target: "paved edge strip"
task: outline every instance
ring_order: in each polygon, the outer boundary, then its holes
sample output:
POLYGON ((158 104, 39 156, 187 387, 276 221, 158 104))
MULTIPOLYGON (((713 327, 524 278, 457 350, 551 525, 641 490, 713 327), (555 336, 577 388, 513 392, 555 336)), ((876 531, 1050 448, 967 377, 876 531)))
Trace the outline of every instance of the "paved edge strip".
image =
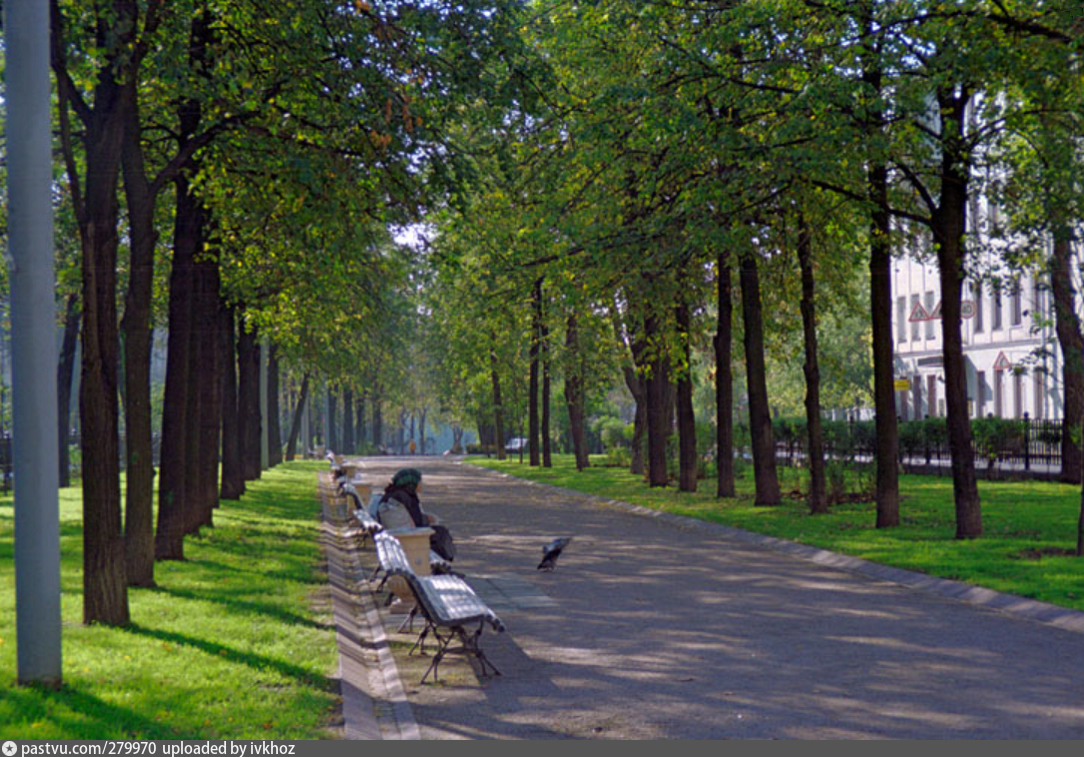
MULTIPOLYGON (((368 591, 358 588, 354 573, 346 563, 347 551, 343 546, 346 541, 341 526, 325 520, 322 525, 325 537, 322 541, 328 564, 328 572, 339 657, 338 675, 342 700, 344 739, 349 740, 419 740, 421 736, 399 677, 397 667, 391 653, 380 617, 368 591), (367 652, 376 657, 378 664, 374 667, 366 661, 367 652), (390 709, 391 718, 379 717, 390 709)), ((354 559, 358 573, 364 573, 354 559)))
POLYGON ((730 526, 664 512, 622 501, 518 477, 457 460, 458 465, 470 465, 474 469, 534 486, 546 488, 614 507, 629 513, 657 519, 685 529, 706 530, 737 541, 773 550, 824 566, 902 585, 909 588, 987 608, 1073 632, 1084 633, 1084 612, 1002 592, 975 585, 885 565, 815 547, 730 526))
POLYGON ((420 730, 413 716, 413 712, 398 673, 398 668, 390 648, 382 619, 370 592, 363 590, 359 593, 361 606, 360 610, 368 625, 370 642, 375 650, 379 663, 376 668, 370 670, 370 680, 375 688, 383 688, 383 700, 391 705, 392 713, 397 728, 389 735, 385 735, 385 739, 396 740, 421 740, 420 730))

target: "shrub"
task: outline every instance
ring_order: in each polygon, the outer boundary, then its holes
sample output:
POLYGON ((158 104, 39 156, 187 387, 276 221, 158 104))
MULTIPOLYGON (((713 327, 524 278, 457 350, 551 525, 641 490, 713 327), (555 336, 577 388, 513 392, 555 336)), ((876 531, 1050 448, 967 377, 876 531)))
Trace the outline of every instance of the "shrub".
POLYGON ((1023 421, 990 417, 972 420, 972 434, 976 454, 985 460, 988 468, 992 470, 1003 456, 1022 454, 1026 438, 1026 428, 1023 421))
POLYGON ((620 446, 607 449, 605 460, 601 463, 603 467, 614 467, 627 468, 631 466, 631 452, 628 447, 620 446))
POLYGON ((631 424, 627 424, 620 419, 612 416, 599 418, 593 424, 604 448, 608 452, 616 448, 628 446, 632 433, 630 429, 631 424))

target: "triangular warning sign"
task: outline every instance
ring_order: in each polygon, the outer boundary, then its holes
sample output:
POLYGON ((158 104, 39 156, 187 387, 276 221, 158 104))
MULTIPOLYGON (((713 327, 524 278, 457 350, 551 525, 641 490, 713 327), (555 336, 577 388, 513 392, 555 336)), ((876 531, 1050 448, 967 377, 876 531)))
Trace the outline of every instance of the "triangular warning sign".
POLYGON ((909 322, 918 322, 927 321, 931 319, 929 314, 920 302, 916 301, 909 317, 909 322))
POLYGON ((939 300, 935 307, 933 312, 929 315, 929 320, 936 320, 941 318, 942 304, 939 300))
POLYGON ((1011 370, 1013 366, 1007 357, 1004 352, 1000 352, 994 363, 994 370, 997 371, 1011 370))

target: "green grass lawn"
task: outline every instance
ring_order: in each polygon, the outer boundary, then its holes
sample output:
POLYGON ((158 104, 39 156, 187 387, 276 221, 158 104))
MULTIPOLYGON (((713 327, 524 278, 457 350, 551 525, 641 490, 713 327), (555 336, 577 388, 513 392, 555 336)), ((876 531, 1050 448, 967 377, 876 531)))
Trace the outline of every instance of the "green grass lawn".
POLYGON ((795 492, 805 484, 799 471, 780 468, 781 485, 793 494, 777 507, 753 507, 752 470, 744 467, 737 482, 738 498, 721 500, 714 498, 714 481, 700 481, 701 493, 679 493, 675 488, 649 489, 640 476, 633 476, 624 469, 596 465, 606 457, 592 458, 592 466, 581 473, 576 472, 572 456, 555 456, 553 469, 532 468, 515 458, 501 462, 492 459, 470 458, 472 463, 525 478, 808 544, 881 563, 975 584, 1084 611, 1084 559, 1061 553, 1074 550, 1081 497, 1081 487, 1045 482, 979 482, 985 537, 970 541, 956 541, 951 478, 901 476, 901 527, 876 530, 873 502, 835 505, 829 515, 809 516, 804 500, 795 492))
POLYGON ((294 462, 264 473, 240 501, 224 501, 214 515, 215 527, 186 540, 186 562, 158 563, 155 589, 130 589, 131 626, 124 629, 82 625, 82 555, 80 490, 61 489, 61 521, 63 648, 63 687, 57 691, 17 686, 13 559, 13 506, 10 494, 0 501, 0 737, 7 739, 242 739, 309 739, 330 737, 327 727, 338 711, 339 698, 331 676, 337 670, 337 652, 318 539, 320 509, 316 493, 316 475, 327 463, 294 462))

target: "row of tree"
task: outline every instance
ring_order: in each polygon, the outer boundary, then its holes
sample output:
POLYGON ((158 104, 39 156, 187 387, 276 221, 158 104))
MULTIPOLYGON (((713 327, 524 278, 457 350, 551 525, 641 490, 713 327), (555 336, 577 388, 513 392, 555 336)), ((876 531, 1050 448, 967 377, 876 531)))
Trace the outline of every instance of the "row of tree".
MULTIPOLYGON (((271 344, 271 359, 299 381, 298 406, 317 375, 379 402, 396 396, 409 367, 394 354, 409 337, 411 253, 395 243, 391 229, 413 220, 448 194, 461 162, 447 133, 451 121, 478 96, 496 103, 515 88, 499 59, 516 51, 516 4, 500 2, 414 3, 321 0, 273 7, 251 0, 51 0, 58 176, 56 191, 63 332, 58 403, 68 408, 77 338, 81 338, 79 398, 84 516, 84 622, 125 625, 129 620, 127 587, 153 585, 155 561, 184 559, 184 537, 211 523, 219 498, 236 498, 260 471, 259 355, 261 343, 271 344), (151 334, 161 324, 169 333, 155 520, 152 438, 151 334), (126 494, 122 508, 118 432, 122 410, 126 442, 126 494)), ((59 434, 66 452, 69 417, 62 411, 59 434)), ((276 402, 280 390, 272 382, 267 396, 276 402)))
POLYGON ((868 341, 855 347, 871 365, 876 429, 876 525, 900 524, 890 276, 893 254, 918 254, 937 262, 940 278, 946 399, 958 538, 977 538, 984 529, 973 464, 960 305, 965 284, 989 285, 1014 267, 1049 271, 1065 368, 1066 480, 1080 482, 1079 434, 1084 366, 1068 257, 1081 219, 1078 174, 1082 88, 1079 61, 1084 30, 1072 2, 892 0, 675 3, 604 1, 539 5, 524 35, 534 57, 545 64, 533 79, 539 97, 505 112, 499 129, 466 128, 486 171, 470 183, 464 206, 451 209, 436 223, 430 298, 445 359, 442 384, 489 411, 499 439, 502 425, 501 375, 530 371, 531 462, 545 458, 545 418, 549 368, 559 363, 571 426, 581 428, 585 395, 608 387, 615 360, 637 407, 632 466, 656 486, 667 485, 666 444, 676 427, 682 490, 694 489, 697 454, 693 408, 694 346, 712 343, 719 497, 733 495, 734 342, 740 336, 757 505, 779 503, 765 353, 783 332, 801 333, 813 513, 826 509, 820 391, 823 324, 863 296, 868 341), (996 227, 974 214, 981 197, 1011 222, 996 227))

